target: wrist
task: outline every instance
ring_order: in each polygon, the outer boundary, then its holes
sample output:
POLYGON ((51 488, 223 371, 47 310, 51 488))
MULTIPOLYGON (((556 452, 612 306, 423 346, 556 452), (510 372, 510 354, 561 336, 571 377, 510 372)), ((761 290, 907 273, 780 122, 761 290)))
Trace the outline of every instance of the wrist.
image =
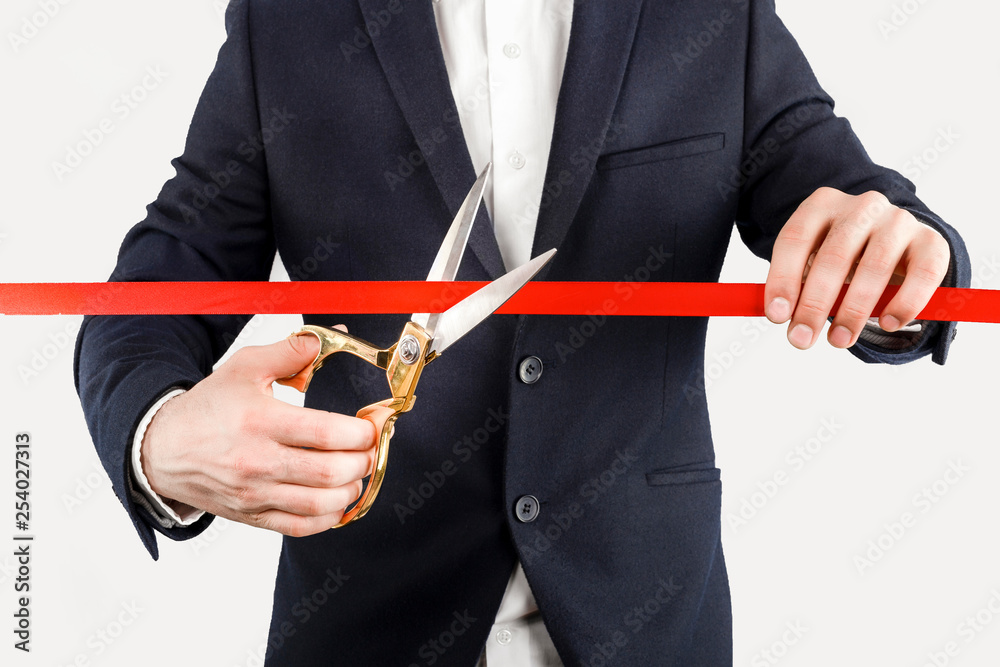
POLYGON ((186 392, 181 388, 175 388, 162 396, 149 410, 138 427, 130 455, 132 474, 135 480, 136 489, 147 499, 155 514, 163 520, 179 525, 189 525, 198 519, 203 512, 199 509, 170 497, 169 489, 164 486, 160 467, 157 463, 157 447, 163 435, 164 416, 168 416, 171 411, 177 409, 173 399, 186 392))

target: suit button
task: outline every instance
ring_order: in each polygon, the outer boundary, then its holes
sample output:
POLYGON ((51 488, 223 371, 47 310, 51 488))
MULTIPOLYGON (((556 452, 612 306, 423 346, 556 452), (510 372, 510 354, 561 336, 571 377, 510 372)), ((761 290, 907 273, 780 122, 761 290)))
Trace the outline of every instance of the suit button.
POLYGON ((538 516, 540 510, 539 501, 534 496, 526 495, 519 498, 516 502, 515 509, 515 513, 518 520, 523 523, 529 523, 535 520, 538 516))
POLYGON ((518 370, 520 380, 526 384, 533 384, 538 381, 542 373, 543 365, 540 359, 535 356, 529 356, 521 361, 518 370))

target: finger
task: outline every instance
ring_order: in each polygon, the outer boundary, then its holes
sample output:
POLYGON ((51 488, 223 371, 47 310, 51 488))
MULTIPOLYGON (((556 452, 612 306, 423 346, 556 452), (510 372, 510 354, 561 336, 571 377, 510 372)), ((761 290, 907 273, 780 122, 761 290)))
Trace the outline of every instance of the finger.
POLYGON ((267 421, 269 437, 282 444, 295 447, 305 447, 326 450, 367 450, 374 446, 376 435, 375 428, 369 421, 341 414, 308 408, 293 406, 277 400, 269 412, 267 421))
MULTIPOLYGON (((278 510, 267 510, 251 518, 241 522, 254 526, 270 530, 292 537, 304 537, 321 533, 332 528, 340 523, 344 513, 342 510, 322 516, 302 516, 278 510)), ((234 520, 241 521, 238 516, 234 520)))
POLYGON ((888 331, 895 331, 916 318, 944 279, 950 262, 950 248, 942 236, 934 230, 927 228, 932 234, 922 233, 909 248, 904 259, 906 270, 904 280, 897 293, 886 306, 880 317, 880 327, 888 331))
POLYGON ((788 340, 798 349, 807 349, 814 344, 843 288, 846 279, 862 253, 870 237, 872 225, 877 221, 872 211, 884 197, 876 192, 849 198, 851 206, 838 211, 827 235, 817 252, 803 287, 788 329, 788 340))
POLYGON ((303 517, 323 517, 343 511, 361 496, 362 482, 358 480, 345 485, 328 489, 324 489, 287 484, 274 486, 269 492, 271 501, 261 511, 276 510, 303 517))
POLYGON ((779 324, 788 321, 798 300, 803 280, 810 258, 819 246, 828 229, 832 215, 822 189, 804 201, 781 229, 774 243, 770 265, 765 285, 765 313, 769 320, 779 324))
POLYGON ((283 495, 290 506, 296 507, 298 511, 289 511, 277 507, 262 510, 235 517, 235 520, 295 537, 301 537, 325 531, 339 524, 347 507, 360 498, 363 488, 362 482, 358 481, 338 488, 326 490, 330 493, 320 494, 318 498, 306 499, 290 486, 285 488, 275 487, 276 494, 283 495), (334 507, 329 513, 311 513, 320 511, 324 505, 334 507))
POLYGON ((879 232, 868 243, 856 267, 851 272, 850 285, 833 321, 828 334, 828 342, 835 347, 846 348, 854 345, 881 297, 912 237, 905 229, 905 219, 898 223, 891 222, 880 228, 879 232))
POLYGON ((287 484, 318 488, 335 488, 361 479, 370 474, 374 459, 374 448, 364 451, 327 451, 285 448, 285 465, 276 482, 287 484))

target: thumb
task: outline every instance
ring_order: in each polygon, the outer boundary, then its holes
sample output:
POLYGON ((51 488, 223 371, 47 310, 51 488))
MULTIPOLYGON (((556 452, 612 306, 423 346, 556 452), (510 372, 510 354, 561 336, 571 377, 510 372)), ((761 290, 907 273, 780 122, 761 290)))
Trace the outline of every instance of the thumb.
POLYGON ((267 385, 275 380, 291 376, 305 369, 314 361, 320 350, 320 341, 315 335, 309 334, 293 335, 269 345, 244 348, 243 354, 239 360, 242 370, 267 385))

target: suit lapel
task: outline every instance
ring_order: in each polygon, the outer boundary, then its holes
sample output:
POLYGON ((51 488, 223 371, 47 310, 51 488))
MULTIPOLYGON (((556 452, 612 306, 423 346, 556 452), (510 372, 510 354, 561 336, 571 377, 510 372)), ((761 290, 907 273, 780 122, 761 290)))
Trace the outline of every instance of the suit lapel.
MULTIPOLYGON (((403 12, 392 15, 392 20, 372 37, 372 44, 399 106, 416 139, 424 141, 447 134, 447 140, 436 144, 434 150, 423 157, 452 215, 456 214, 477 176, 462 133, 441 49, 431 2, 411 0, 403 4, 403 12)), ((485 207, 481 207, 467 244, 493 280, 504 273, 503 260, 485 207)), ((363 14, 368 17, 385 12, 385 0, 358 0, 363 14)), ((441 222, 441 238, 451 220, 445 220, 441 222)))
MULTIPOLYGON (((589 0, 575 0, 567 59, 558 102, 546 183, 558 183, 563 172, 571 174, 573 180, 541 208, 533 242, 532 255, 560 246, 576 214, 594 172, 597 150, 603 145, 623 79, 643 0, 621 0, 611 3, 589 0)), ((425 140, 444 130, 449 138, 424 158, 450 211, 455 215, 476 176, 460 127, 430 2, 408 2, 389 24, 372 37, 373 46, 399 106, 415 137, 425 140)), ((503 260, 484 206, 471 233, 469 246, 493 280, 504 273, 503 260)), ((373 16, 384 10, 384 0, 358 0, 364 16, 373 16)), ((450 221, 442 221, 443 230, 450 221)))
MULTIPOLYGON (((561 174, 572 174, 572 181, 555 196, 544 196, 534 237, 532 256, 560 246, 575 216, 594 173, 597 155, 605 141, 628 61, 643 0, 617 0, 613 3, 590 0, 575 0, 570 39, 562 83, 558 99, 553 138, 545 184, 562 183, 561 174)), ((547 273, 548 266, 539 277, 547 273)))

